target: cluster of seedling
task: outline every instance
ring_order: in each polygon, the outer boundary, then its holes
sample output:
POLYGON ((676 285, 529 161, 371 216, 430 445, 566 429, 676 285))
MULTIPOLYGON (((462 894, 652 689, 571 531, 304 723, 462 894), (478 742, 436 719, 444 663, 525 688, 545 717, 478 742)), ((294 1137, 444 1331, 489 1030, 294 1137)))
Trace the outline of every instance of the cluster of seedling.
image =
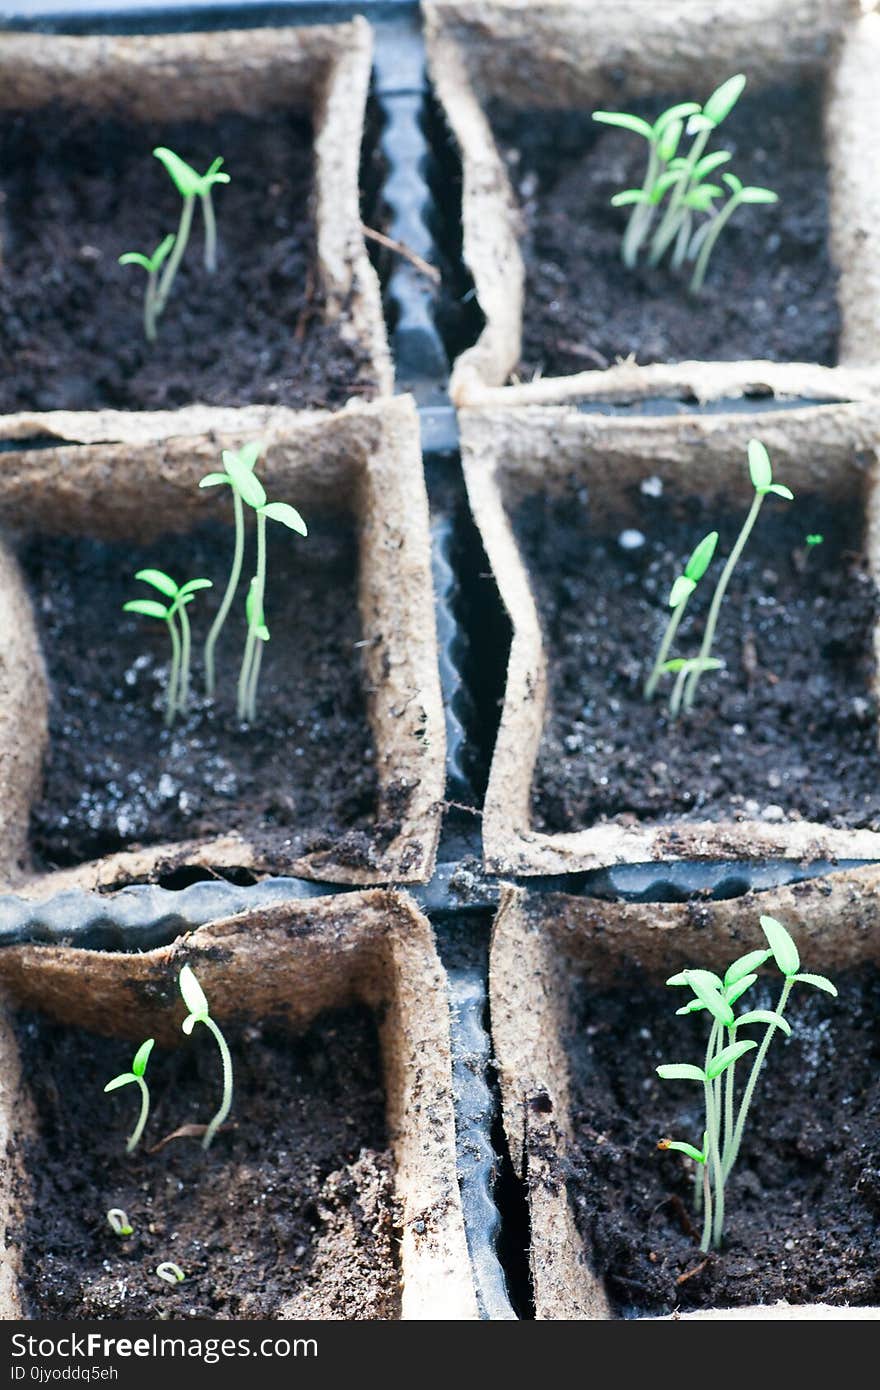
POLYGON ((629 130, 645 139, 648 145, 648 164, 641 188, 626 189, 612 197, 612 206, 633 208, 622 240, 622 257, 627 267, 634 267, 649 236, 648 262, 657 266, 672 247, 671 264, 675 270, 690 262, 694 264, 689 288, 696 294, 703 286, 711 254, 724 228, 741 205, 776 203, 778 194, 764 187, 746 186, 729 169, 721 174, 721 185, 711 178, 731 157, 730 151, 705 152, 709 139, 733 109, 747 83, 744 75, 736 74, 716 89, 702 107, 694 101, 679 103, 663 112, 652 124, 634 114, 600 111, 593 113, 595 121, 629 130), (683 139, 691 141, 685 153, 680 153, 683 139))
POLYGON ((182 204, 177 232, 165 236, 151 256, 138 252, 126 252, 118 258, 121 265, 135 264, 143 268, 147 276, 144 299, 143 319, 145 336, 150 343, 156 339, 159 318, 165 309, 190 237, 196 200, 201 203, 204 226, 204 265, 207 272, 213 274, 217 260, 217 242, 216 223, 211 191, 216 184, 230 183, 230 175, 221 171, 222 157, 215 158, 202 176, 173 151, 165 147, 156 147, 152 153, 162 163, 182 198, 182 204))
MULTIPOLYGON (((789 488, 773 481, 772 465, 766 448, 758 439, 751 439, 748 444, 748 465, 754 493, 750 509, 719 577, 711 602, 698 655, 691 657, 668 657, 691 596, 713 560, 719 533, 714 530, 702 539, 690 557, 682 573, 676 578, 669 595, 668 604, 672 611, 644 689, 645 699, 652 699, 662 675, 675 675, 669 706, 673 719, 693 706, 700 679, 707 671, 719 669, 724 663, 711 655, 722 603, 734 571, 756 522, 766 497, 771 494, 793 501, 793 494, 789 488)), ((821 543, 821 536, 807 537, 807 545, 821 543)))
MULTIPOLYGON (((254 470, 264 447, 260 442, 245 444, 238 452, 222 451, 224 471, 211 472, 201 479, 199 487, 229 486, 232 493, 235 531, 232 562, 225 591, 204 645, 205 686, 209 699, 214 697, 216 685, 215 645, 228 618, 241 581, 245 547, 245 506, 253 511, 256 521, 256 573, 249 583, 244 606, 246 622, 245 646, 237 684, 237 714, 242 721, 252 722, 256 718, 257 696, 263 647, 271 639, 264 615, 267 572, 266 522, 275 521, 304 537, 308 528, 297 510, 285 502, 270 502, 254 470)), ((206 578, 193 579, 180 586, 168 575, 156 569, 137 570, 135 577, 157 589, 169 601, 166 605, 150 598, 127 601, 122 609, 165 622, 171 645, 171 664, 166 697, 166 724, 172 724, 177 714, 186 711, 191 677, 191 631, 186 609, 197 591, 213 586, 206 578)))
POLYGON ((696 1163, 695 1205, 703 1210, 702 1251, 720 1247, 724 1230, 726 1185, 737 1160, 756 1087, 772 1040, 778 1032, 790 1036, 792 1028, 783 1015, 795 984, 806 984, 836 997, 837 989, 825 976, 801 972, 798 948, 784 925, 770 915, 759 918, 768 947, 754 950, 733 961, 722 978, 705 969, 685 969, 666 980, 668 986, 689 988, 693 997, 675 1012, 681 1015, 704 1012, 711 1023, 703 1067, 687 1063, 664 1064, 655 1069, 663 1079, 696 1081, 703 1087, 705 1116, 701 1146, 670 1139, 659 1140, 659 1149, 679 1151, 696 1163), (757 971, 772 959, 784 979, 775 1010, 753 1009, 735 1015, 733 1007, 758 980, 757 971), (737 1097, 736 1068, 745 1055, 755 1052, 742 1093, 737 1097), (739 1030, 756 1026, 766 1029, 759 1045, 754 1039, 739 1037, 739 1030))

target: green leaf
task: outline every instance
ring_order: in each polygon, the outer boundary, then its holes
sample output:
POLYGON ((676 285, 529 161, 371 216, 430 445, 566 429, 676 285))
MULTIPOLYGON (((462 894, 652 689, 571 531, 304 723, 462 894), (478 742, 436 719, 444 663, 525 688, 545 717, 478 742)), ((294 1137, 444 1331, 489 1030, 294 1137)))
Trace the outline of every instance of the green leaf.
POLYGON ((838 990, 830 980, 821 975, 806 973, 804 974, 797 974, 793 976, 794 981, 807 984, 819 989, 835 997, 838 995, 838 990))
POLYGON ((224 460, 228 475, 233 485, 245 503, 256 510, 261 509, 266 503, 266 494, 262 484, 250 468, 245 465, 238 457, 230 453, 225 453, 224 460))
POLYGON ((704 1082, 706 1077, 702 1069, 690 1064, 664 1064, 656 1068, 657 1074, 663 1079, 686 1079, 704 1082))
POLYGON ((132 1064, 132 1072, 135 1077, 143 1077, 149 1057, 155 1042, 154 1038, 148 1039, 140 1046, 135 1055, 132 1064))
POLYGON ((696 583, 703 577, 713 557, 718 541, 718 531, 712 531, 702 539, 692 553, 684 569, 684 576, 696 583))
POLYGON ((705 1006, 697 999, 692 999, 685 1005, 676 1010, 676 1015, 679 1016, 687 1015, 692 1013, 705 1010, 705 1006))
POLYGON ((730 160, 731 156, 730 152, 718 151, 706 155, 698 161, 694 167, 693 174, 694 179, 699 182, 723 164, 730 160))
POLYGON ((623 207, 638 204, 646 204, 650 202, 650 198, 648 194, 642 190, 633 189, 629 189, 615 195, 610 199, 610 205, 614 207, 623 207))
POLYGON ((741 181, 737 176, 730 172, 725 172, 722 176, 723 181, 726 183, 736 197, 743 191, 743 185, 741 181))
POLYGON ((735 983, 725 988, 724 995, 728 1002, 732 1005, 755 983, 758 977, 757 974, 751 973, 742 977, 735 983))
POLYGON ((705 212, 711 209, 714 198, 720 195, 722 191, 718 185, 712 184, 702 184, 693 189, 682 201, 684 206, 698 211, 705 212))
POLYGON ((790 1036, 792 1031, 790 1026, 783 1016, 771 1010, 764 1010, 758 1009, 743 1014, 736 1018, 736 1026, 747 1025, 754 1023, 763 1023, 776 1026, 782 1029, 786 1036, 790 1036))
POLYGON ((663 1139, 658 1142, 657 1148, 664 1151, 675 1151, 680 1152, 691 1158, 696 1162, 702 1164, 706 1162, 706 1156, 696 1147, 685 1142, 663 1139))
POLYGON ((213 587, 212 581, 205 578, 199 578, 189 581, 180 588, 179 593, 179 597, 183 598, 191 595, 198 591, 213 587))
POLYGON ((123 606, 123 611, 136 613, 146 616, 167 621, 170 615, 170 610, 155 600, 133 600, 126 602, 123 606))
POLYGON ((599 111, 593 113, 592 118, 601 123, 626 129, 638 134, 651 142, 654 137, 654 130, 648 122, 636 116, 625 113, 599 111))
POLYGON ((722 1049, 713 1057, 708 1066, 706 1073, 707 1079, 713 1079, 722 1074, 729 1066, 733 1064, 749 1051, 757 1047, 757 1043, 752 1040, 741 1040, 722 1049))
POLYGON ((701 972, 685 972, 690 974, 689 983, 695 995, 705 1006, 712 1015, 725 1026, 730 1026, 734 1019, 733 1011, 726 999, 716 986, 708 984, 701 976, 701 972))
POLYGON ((667 170, 657 179, 650 191, 649 202, 653 205, 657 205, 669 189, 681 181, 682 176, 680 171, 667 170))
POLYGON ((261 514, 267 518, 283 524, 303 536, 308 534, 306 524, 298 511, 287 503, 279 502, 271 502, 260 508, 261 514))
POLYGON ((693 977, 700 977, 707 986, 715 986, 719 991, 722 987, 722 979, 712 972, 694 968, 681 971, 666 980, 666 985, 675 987, 684 986, 690 986, 693 977))
POLYGON ((762 442, 756 439, 751 439, 748 443, 748 459, 751 482, 756 492, 764 492, 772 485, 772 467, 768 453, 762 442))
POLYGON ((728 115, 738 100, 746 84, 746 77, 742 74, 736 74, 718 87, 711 95, 702 108, 702 116, 714 126, 719 125, 728 115))
POLYGON ((774 483, 766 490, 787 500, 794 500, 794 494, 787 486, 774 483))
POLYGON ((252 472, 265 448, 263 441, 257 441, 244 444, 237 452, 225 450, 221 453, 225 465, 230 458, 237 460, 244 467, 252 472))
POLYGON ((231 484, 231 478, 225 473, 213 472, 204 476, 199 482, 199 488, 203 488, 212 487, 224 484, 231 484))
POLYGON ((122 265, 135 264, 140 266, 148 272, 153 271, 153 265, 149 258, 141 253, 130 252, 120 255, 118 259, 118 264, 122 265))
POLYGON ((739 201, 746 204, 773 204, 779 201, 777 194, 771 190, 759 187, 753 186, 743 188, 739 196, 739 201))
POLYGON ((681 119, 673 119, 665 127, 657 144, 657 151, 660 158, 665 162, 674 157, 678 147, 684 128, 681 119))
POLYGON ((174 152, 166 147, 155 147, 152 153, 162 163, 183 198, 192 197, 201 192, 202 180, 195 169, 174 152))
POLYGON ((725 665, 724 660, 717 658, 698 658, 675 658, 664 663, 661 669, 670 673, 679 671, 683 669, 706 671, 720 669, 725 665))
POLYGON ((736 960, 728 967, 724 977, 724 985, 729 986, 734 984, 744 976, 763 965, 769 958, 772 953, 769 949, 758 949, 747 953, 736 960))
POLYGON ((113 1079, 104 1086, 104 1093, 110 1092, 137 1081, 137 1076, 131 1072, 129 1073, 121 1074, 113 1079))
POLYGON ((710 131, 715 128, 713 122, 706 117, 701 113, 697 113, 690 118, 687 124, 687 135, 693 135, 705 131, 710 131))
POLYGON ((668 607, 677 608, 687 601, 697 586, 695 582, 684 575, 680 575, 676 579, 669 594, 668 607))
POLYGON ((152 261, 152 266, 153 270, 158 271, 166 260, 172 249, 176 240, 176 234, 168 234, 157 247, 153 254, 152 261))
POLYGON ((187 1007, 195 1020, 209 1015, 209 1007, 207 999, 190 966, 184 964, 179 975, 179 985, 182 996, 187 1007))
POLYGON ((212 162, 208 169, 201 179, 200 193, 206 193, 212 185, 218 183, 227 184, 231 181, 229 173, 223 172, 218 172, 224 161, 222 157, 216 157, 212 162))
POLYGON ((137 571, 134 577, 150 585, 170 598, 176 597, 179 591, 177 585, 173 579, 163 572, 156 569, 148 568, 137 571))
POLYGON ((800 959, 797 947, 786 928, 776 918, 762 914, 760 922, 777 965, 781 972, 787 976, 794 976, 800 968, 800 959))
POLYGON ((683 102, 670 107, 660 115, 654 123, 652 131, 655 142, 670 123, 676 121, 683 121, 700 112, 700 108, 697 102, 683 102))

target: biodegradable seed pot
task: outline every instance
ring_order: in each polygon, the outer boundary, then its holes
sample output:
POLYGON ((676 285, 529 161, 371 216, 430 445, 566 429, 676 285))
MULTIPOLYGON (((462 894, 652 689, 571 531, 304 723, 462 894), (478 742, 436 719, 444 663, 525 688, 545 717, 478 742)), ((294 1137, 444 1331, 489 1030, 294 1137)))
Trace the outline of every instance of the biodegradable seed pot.
MULTIPOLYGON (((880 982, 876 944, 877 870, 871 867, 728 902, 694 905, 626 905, 507 890, 494 929, 491 965, 491 1004, 508 1142, 528 1195, 532 1235, 530 1264, 538 1319, 674 1316, 835 1317, 878 1318, 878 1178, 877 1007, 880 982), (758 922, 763 912, 782 920, 798 943, 803 969, 833 975, 839 998, 796 985, 786 1010, 793 1037, 772 1042, 757 1085, 740 1156, 727 1183, 725 1235, 720 1249, 703 1255, 688 1160, 656 1147, 666 1135, 701 1143, 702 1099, 694 1085, 659 1079, 655 1067, 674 1060, 702 1063, 708 1030, 696 1019, 674 1016, 684 992, 665 988, 663 980, 687 965, 721 971, 736 957, 766 944, 758 922)), ((777 1002, 779 973, 753 985, 748 1007, 773 1008, 777 1002)))
POLYGON ((635 420, 602 419, 563 408, 463 413, 463 461, 471 504, 513 630, 503 707, 482 825, 486 863, 505 873, 557 873, 626 862, 711 858, 878 856, 880 823, 876 663, 877 606, 875 493, 876 429, 873 407, 844 405, 744 416, 713 415, 635 420), (666 675, 651 701, 643 693, 669 615, 668 598, 673 582, 702 535, 719 531, 718 555, 689 603, 673 654, 679 659, 698 656, 712 593, 755 495, 748 476, 747 443, 755 435, 766 443, 775 479, 795 493, 793 500, 767 497, 720 609, 713 654, 725 667, 703 674, 693 708, 674 719, 668 703, 675 679, 666 675), (805 536, 820 532, 826 539, 809 554, 805 536))
POLYGON ((240 914, 153 952, 125 954, 30 946, 3 951, 0 972, 10 1014, 4 1022, 4 1146, 12 1144, 0 1197, 7 1219, 2 1269, 3 1316, 37 1318, 469 1318, 476 1315, 456 1177, 448 1024, 444 983, 429 925, 406 897, 379 890, 240 914), (206 1152, 200 1141, 221 1094, 218 1049, 206 1034, 185 1039, 180 1026, 186 1012, 177 981, 184 964, 193 969, 232 1051, 233 1108, 206 1152), (105 1096, 103 1088, 147 1035, 157 1039, 146 1070, 152 1101, 144 1138, 132 1154, 125 1152, 134 1104, 126 1088, 105 1096), (133 1234, 115 1235, 106 1218, 114 1208, 124 1212, 133 1234), (167 1260, 179 1266, 184 1280, 165 1284, 154 1271, 167 1260))

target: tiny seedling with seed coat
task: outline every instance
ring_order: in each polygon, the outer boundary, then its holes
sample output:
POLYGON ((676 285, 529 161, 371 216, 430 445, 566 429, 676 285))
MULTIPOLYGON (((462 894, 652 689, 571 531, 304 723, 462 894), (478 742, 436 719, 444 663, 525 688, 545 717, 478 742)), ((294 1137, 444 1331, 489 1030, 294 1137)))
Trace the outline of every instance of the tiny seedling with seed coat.
POLYGON ((220 1107, 208 1125, 202 1142, 205 1149, 209 1147, 215 1135, 229 1114, 233 1096, 233 1075, 231 1057, 228 1046, 222 1033, 215 1021, 211 1018, 208 1001, 191 967, 184 964, 179 975, 179 986, 181 994, 189 1012, 182 1025, 183 1032, 189 1037, 197 1023, 201 1023, 207 1028, 216 1041, 221 1057, 223 1085, 223 1093, 220 1107))

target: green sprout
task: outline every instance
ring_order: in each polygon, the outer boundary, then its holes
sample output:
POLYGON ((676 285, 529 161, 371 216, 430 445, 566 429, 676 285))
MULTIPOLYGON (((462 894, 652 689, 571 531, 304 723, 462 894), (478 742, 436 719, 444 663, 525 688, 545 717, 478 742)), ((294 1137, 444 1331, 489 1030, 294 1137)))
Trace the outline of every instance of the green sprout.
POLYGON ((803 568, 808 563, 809 557, 813 550, 824 543, 824 535, 817 533, 810 533, 805 538, 805 550, 803 554, 803 568))
POLYGON ((704 969, 684 969, 665 982, 672 987, 688 986, 694 997, 676 1012, 681 1015, 704 1011, 712 1018, 703 1067, 685 1063, 664 1064, 655 1069, 663 1079, 698 1081, 704 1088, 705 1125, 701 1147, 663 1138, 657 1147, 684 1153, 702 1169, 701 1181, 695 1187, 695 1199, 704 1212, 701 1249, 706 1252, 721 1245, 725 1214, 725 1186, 738 1157, 755 1090, 771 1042, 778 1030, 790 1037, 791 1027, 783 1015, 794 984, 803 983, 836 997, 837 989, 825 976, 801 973, 799 952, 787 929, 777 919, 764 915, 759 920, 769 948, 753 950, 732 963, 722 978, 704 969), (732 1007, 758 979, 757 971, 772 958, 784 979, 776 1010, 755 1009, 736 1015, 732 1007), (737 1107, 735 1091, 735 1071, 742 1057, 754 1051, 748 1078, 737 1107), (755 1040, 738 1038, 739 1028, 764 1024, 765 1030, 759 1047, 755 1040))
POLYGON ((158 293, 158 275, 175 242, 175 236, 171 234, 164 238, 154 252, 152 258, 137 252, 127 252, 119 257, 119 265, 135 264, 141 266, 147 273, 147 279, 144 302, 144 329, 147 340, 151 342, 155 340, 158 311, 157 299, 158 293))
POLYGON ((165 147, 158 147, 153 150, 154 155, 162 163, 175 185, 183 201, 178 229, 174 243, 173 252, 163 271, 156 294, 156 318, 164 311, 173 284, 189 240, 196 198, 201 201, 204 224, 204 264, 207 271, 212 274, 216 268, 216 223, 212 200, 212 188, 215 184, 230 183, 230 175, 219 170, 224 160, 220 157, 214 160, 202 176, 173 151, 165 147))
POLYGON ((207 999, 190 966, 184 964, 179 975, 179 989, 189 1012, 182 1025, 184 1033, 189 1037, 197 1023, 201 1023, 210 1031, 216 1042, 221 1056, 223 1084, 223 1093, 221 1105, 207 1127, 203 1140, 203 1148, 207 1149, 230 1111, 233 1095, 233 1078, 231 1057, 228 1046, 216 1022, 211 1018, 207 999))
MULTIPOLYGON (((104 1088, 106 1094, 129 1084, 135 1084, 139 1087, 141 1098, 140 1112, 135 1128, 127 1141, 126 1150, 129 1154, 135 1149, 141 1138, 148 1118, 150 1103, 149 1089, 144 1078, 147 1065, 155 1040, 149 1037, 138 1049, 134 1056, 130 1071, 119 1075, 106 1084, 104 1088)), ((114 1212, 109 1212, 108 1221, 113 1225, 111 1218, 114 1212)), ((117 1234, 130 1234, 130 1231, 117 1231, 117 1234)))
POLYGON ((704 658, 697 657, 689 659, 677 658, 665 661, 658 674, 675 674, 676 678, 670 695, 669 712, 672 719, 676 719, 681 711, 682 701, 686 680, 695 674, 723 668, 725 664, 722 660, 710 657, 704 658))
POLYGON ((248 628, 244 654, 240 670, 237 691, 237 707, 239 720, 251 722, 256 718, 256 700, 263 646, 271 637, 264 618, 264 603, 266 584, 266 522, 273 519, 304 537, 308 534, 306 525, 298 511, 287 503, 266 501, 262 486, 251 474, 251 481, 262 492, 263 501, 257 505, 253 504, 257 519, 257 572, 250 584, 245 605, 248 628))
POLYGON ((186 1276, 178 1264, 172 1261, 166 1261, 158 1265, 155 1271, 156 1275, 168 1283, 174 1285, 184 1281, 186 1276))
POLYGON ((755 492, 751 507, 720 576, 711 602, 698 659, 699 664, 690 671, 685 684, 683 702, 685 710, 692 707, 699 681, 707 667, 703 664, 710 656, 722 602, 731 578, 754 526, 766 496, 772 493, 787 500, 793 500, 793 494, 789 488, 773 481, 772 467, 766 447, 757 438, 748 441, 748 457, 750 477, 755 492))
POLYGON ((123 1209, 114 1208, 107 1211, 106 1216, 107 1221, 114 1234, 121 1238, 127 1237, 133 1234, 133 1228, 130 1223, 126 1213, 123 1209))
POLYGON ((696 261, 690 285, 691 292, 698 293, 704 281, 710 256, 721 232, 741 203, 773 203, 779 200, 771 190, 744 186, 736 176, 727 172, 722 177, 731 194, 721 211, 716 210, 715 201, 725 192, 720 185, 707 181, 711 175, 732 157, 726 150, 703 154, 708 140, 736 104, 746 84, 745 75, 736 74, 716 89, 702 107, 690 101, 670 107, 652 124, 632 114, 600 111, 593 113, 594 120, 633 131, 649 143, 648 166, 641 188, 625 190, 611 198, 612 207, 633 207, 622 242, 622 258, 631 269, 654 223, 656 211, 666 201, 662 216, 650 240, 649 263, 656 266, 673 243, 672 267, 677 270, 688 259, 696 261), (683 134, 693 138, 686 155, 677 154, 683 134), (694 230, 694 217, 705 213, 708 219, 694 230))
POLYGON ((245 537, 244 520, 244 501, 255 508, 265 502, 265 492, 253 475, 253 471, 265 446, 261 442, 247 443, 237 452, 225 450, 222 454, 225 472, 210 472, 200 480, 199 488, 229 485, 233 497, 235 532, 233 560, 224 596, 205 643, 204 655, 207 695, 213 697, 215 689, 215 661, 214 654, 217 641, 227 618, 240 581, 243 561, 245 537))
POLYGON ((652 698, 663 670, 671 668, 666 666, 668 654, 691 596, 712 560, 718 540, 718 531, 713 531, 704 537, 692 553, 682 573, 674 581, 667 604, 673 611, 669 619, 650 674, 644 688, 644 696, 648 701, 652 698))
POLYGON ((124 611, 164 621, 168 629, 172 650, 172 661, 166 699, 166 725, 172 724, 176 714, 185 711, 188 702, 191 652, 191 628, 186 610, 196 591, 212 587, 211 581, 204 578, 194 579, 179 587, 170 576, 159 570, 148 568, 137 571, 134 578, 150 585, 172 601, 169 606, 152 599, 127 601, 123 606, 124 611))

